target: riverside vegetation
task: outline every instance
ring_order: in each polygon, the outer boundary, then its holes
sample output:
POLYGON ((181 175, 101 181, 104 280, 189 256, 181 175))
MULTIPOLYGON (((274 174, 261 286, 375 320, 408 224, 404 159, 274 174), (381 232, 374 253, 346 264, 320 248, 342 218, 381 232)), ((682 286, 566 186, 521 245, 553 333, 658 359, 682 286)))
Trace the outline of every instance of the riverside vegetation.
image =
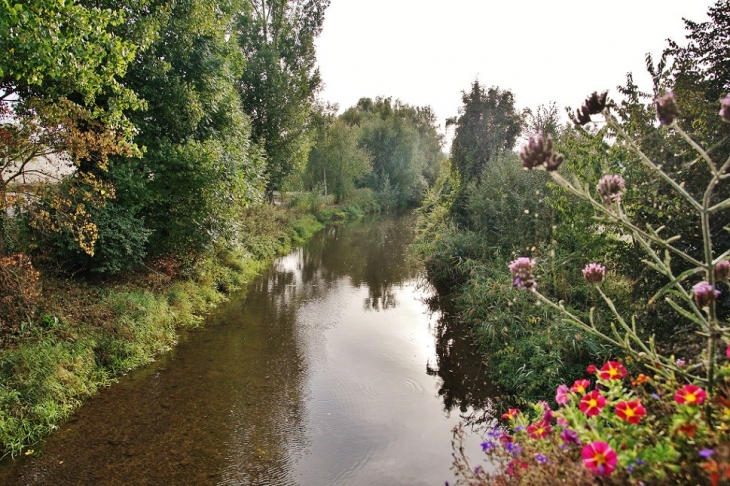
MULTIPOLYGON (((431 278, 443 291, 455 293, 462 315, 474 324, 492 374, 519 406, 503 410, 503 423, 488 429, 483 445, 489 464, 476 467, 460 445, 462 430, 455 431, 454 464, 458 484, 720 484, 730 480, 729 416, 730 366, 728 304, 730 177, 730 80, 726 67, 730 2, 718 1, 710 10, 708 23, 685 21, 689 33, 687 46, 671 42, 656 66, 649 55, 646 63, 654 81, 653 94, 642 94, 629 75, 626 86, 619 87, 622 102, 594 92, 572 116, 574 126, 559 128, 551 106, 527 118, 528 141, 519 155, 495 147, 460 164, 457 149, 452 149, 454 169, 445 167, 421 210, 421 246, 431 278), (483 163, 479 171, 462 169, 475 161, 483 163)), ((456 122, 458 131, 472 122, 469 111, 483 105, 502 134, 509 134, 510 118, 487 102, 492 96, 475 83, 456 122)), ((501 134, 499 141, 511 148, 514 140, 501 134)))

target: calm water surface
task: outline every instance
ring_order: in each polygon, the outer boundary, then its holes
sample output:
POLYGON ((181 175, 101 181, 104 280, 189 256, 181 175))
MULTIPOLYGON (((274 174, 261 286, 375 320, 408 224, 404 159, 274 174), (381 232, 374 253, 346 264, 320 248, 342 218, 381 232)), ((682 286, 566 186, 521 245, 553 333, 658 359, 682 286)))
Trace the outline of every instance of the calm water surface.
MULTIPOLYGON (((348 227, 329 227, 305 246, 276 261, 268 271, 210 317, 206 327, 186 334, 179 347, 150 366, 129 375, 88 402, 35 453, 39 456, 6 463, 0 470, 0 484, 176 485, 180 484, 271 485, 439 485, 451 479, 451 428, 460 421, 482 416, 491 392, 467 332, 437 308, 433 292, 424 282, 421 266, 409 255, 414 219, 410 217, 380 218, 348 227)), ((479 439, 475 434, 467 445, 474 457, 480 456, 479 439)))

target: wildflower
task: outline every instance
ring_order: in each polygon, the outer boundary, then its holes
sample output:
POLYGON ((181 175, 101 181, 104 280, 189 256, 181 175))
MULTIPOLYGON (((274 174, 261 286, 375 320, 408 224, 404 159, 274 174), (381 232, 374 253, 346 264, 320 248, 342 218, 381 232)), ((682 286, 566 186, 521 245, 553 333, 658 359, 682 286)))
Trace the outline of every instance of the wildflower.
POLYGON ((604 175, 599 181, 596 188, 604 203, 604 204, 609 205, 615 202, 620 202, 621 198, 621 192, 625 187, 625 180, 619 175, 604 175))
POLYGON ((564 444, 573 444, 580 445, 581 443, 577 432, 569 429, 565 429, 561 432, 560 436, 564 444))
POLYGON ((575 116, 571 115, 571 120, 577 125, 581 126, 591 122, 590 115, 599 114, 606 107, 607 99, 607 91, 600 95, 596 92, 593 92, 585 101, 581 108, 577 109, 575 116))
POLYGON ((693 288, 694 299, 698 306, 702 308, 710 306, 716 299, 720 294, 712 285, 705 281, 703 281, 694 285, 693 288))
POLYGON ((494 448, 496 445, 493 441, 489 440, 481 443, 482 451, 486 452, 494 448))
POLYGON ((730 123, 730 95, 727 95, 726 97, 720 100, 721 105, 721 109, 719 113, 723 120, 730 123))
POLYGON ((597 370, 596 366, 592 364, 586 368, 587 373, 592 374, 596 374, 597 370))
POLYGON ((562 427, 566 427, 569 425, 568 421, 564 418, 560 416, 558 416, 556 420, 557 425, 558 425, 562 427))
POLYGON ((511 270, 513 279, 513 284, 519 288, 522 288, 535 291, 536 283, 532 274, 535 263, 535 261, 526 257, 520 257, 510 263, 508 268, 511 270))
POLYGON ((617 454, 606 442, 596 441, 592 443, 585 445, 581 451, 581 455, 584 465, 596 475, 608 476, 614 471, 617 461, 617 454))
POLYGON ((730 358, 730 343, 728 343, 726 350, 726 357, 730 358))
POLYGON ((659 394, 657 393, 652 393, 651 396, 653 398, 656 400, 659 400, 661 398, 659 394))
MULTIPOLYGON (((726 260, 720 262, 716 264, 714 268, 715 280, 718 281, 722 281, 730 277, 730 261, 726 260)), ((727 97, 730 98, 730 95, 727 97)))
POLYGON ((510 408, 507 413, 502 414, 501 418, 511 420, 515 418, 520 412, 518 409, 510 408))
POLYGON ((663 95, 654 99, 657 112, 657 116, 661 124, 666 125, 670 125, 679 114, 675 99, 675 96, 670 90, 663 95))
POLYGON ((675 393, 674 399, 679 404, 698 405, 703 403, 706 398, 706 392, 701 388, 693 384, 689 384, 684 386, 675 393))
POLYGON ((682 368, 686 366, 686 361, 682 359, 678 359, 674 362, 677 367, 682 368))
POLYGON ((632 400, 630 401, 623 401, 616 404, 615 409, 616 415, 623 420, 632 424, 637 424, 642 417, 646 415, 646 410, 641 404, 639 400, 632 400))
POLYGON ((677 432, 681 434, 685 435, 689 437, 694 437, 695 433, 698 429, 697 425, 690 423, 685 423, 678 428, 677 427, 677 432))
POLYGON ((713 455, 715 451, 711 449, 703 449, 699 451, 698 450, 698 454, 703 457, 703 458, 708 459, 713 455))
POLYGON ((569 392, 571 392, 566 385, 562 384, 557 388, 555 400, 558 405, 563 406, 567 404, 570 400, 569 392))
POLYGON ((548 458, 542 454, 538 453, 535 456, 536 461, 541 464, 543 464, 548 462, 548 458))
POLYGON ((591 284, 596 284, 601 282, 605 276, 606 270, 605 266, 595 263, 589 263, 582 271, 583 275, 586 280, 591 284))
POLYGON ((625 367, 620 363, 615 361, 609 361, 604 364, 600 371, 599 376, 602 379, 607 380, 620 379, 627 375, 627 371, 625 367))
POLYGON ((628 465, 627 469, 629 473, 630 474, 634 472, 635 467, 640 466, 646 465, 647 463, 646 461, 639 459, 637 459, 628 465))
POLYGON ((582 394, 583 395, 587 392, 588 388, 590 385, 590 381, 585 379, 581 379, 583 380, 576 380, 570 389, 570 391, 582 394))
POLYGON ((589 417, 597 415, 601 412, 606 403, 605 397, 601 393, 596 390, 594 390, 582 397, 579 403, 579 409, 589 417))
POLYGON ((524 146, 519 155, 523 163, 523 167, 527 169, 531 169, 539 167, 543 167, 548 171, 552 171, 556 170, 564 160, 563 155, 553 152, 553 144, 551 135, 544 137, 542 133, 539 133, 535 136, 530 138, 527 145, 524 146))
POLYGON ((650 381, 650 380, 651 379, 644 374, 642 373, 637 376, 637 378, 631 381, 632 386, 637 386, 646 383, 650 381))
POLYGON ((542 421, 532 424, 527 427, 527 432, 529 436, 533 439, 539 439, 543 438, 547 436, 551 430, 551 426, 549 424, 542 421))
POLYGON ((517 443, 512 442, 508 442, 505 446, 506 450, 511 453, 515 457, 519 455, 521 453, 522 449, 517 443))

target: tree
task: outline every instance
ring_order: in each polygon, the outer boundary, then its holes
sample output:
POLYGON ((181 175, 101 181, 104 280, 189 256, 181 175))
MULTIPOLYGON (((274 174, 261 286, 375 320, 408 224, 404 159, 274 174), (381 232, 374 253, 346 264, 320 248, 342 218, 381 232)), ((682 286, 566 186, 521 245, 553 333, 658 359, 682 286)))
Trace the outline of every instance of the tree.
POLYGON ((347 125, 343 120, 335 119, 319 136, 316 144, 310 152, 308 161, 307 172, 310 183, 320 184, 335 196, 336 203, 342 203, 356 186, 356 182, 372 170, 371 156, 363 149, 358 146, 359 138, 359 128, 347 125))
POLYGON ((459 116, 448 120, 447 125, 456 125, 455 137, 452 144, 451 153, 454 166, 459 172, 464 184, 474 180, 478 180, 483 169, 490 159, 501 152, 512 149, 522 129, 523 123, 522 117, 515 109, 514 95, 509 91, 494 87, 485 90, 476 79, 472 84, 470 93, 462 92, 462 106, 459 111, 459 116))
POLYGON ((85 252, 93 255, 96 229, 83 207, 85 203, 102 204, 111 192, 89 169, 105 170, 109 156, 116 154, 134 155, 137 151, 132 141, 133 127, 123 112, 142 106, 134 92, 119 82, 136 51, 136 46, 116 36, 112 29, 125 20, 122 11, 85 6, 74 2, 54 2, 46 0, 29 0, 21 4, 6 2, 0 7, 0 151, 0 208, 4 219, 7 203, 35 198, 36 194, 26 186, 16 186, 13 192, 25 191, 25 197, 8 200, 8 185, 30 176, 34 180, 57 176, 61 165, 68 165, 75 171, 74 178, 80 179, 93 194, 81 197, 55 192, 51 197, 52 212, 42 213, 38 222, 55 231, 67 229, 73 232, 76 241, 85 252), (37 163, 39 158, 45 158, 44 163, 37 163))
POLYGON ((321 86, 321 79, 318 71, 315 67, 316 61, 314 40, 321 32, 325 9, 329 4, 329 0, 245 0, 245 9, 238 17, 236 28, 240 45, 247 62, 245 69, 238 79, 238 87, 243 101, 244 111, 250 115, 252 124, 252 137, 254 141, 264 147, 267 159, 267 190, 271 193, 281 186, 286 177, 293 172, 304 168, 312 141, 310 122, 315 95, 321 86))

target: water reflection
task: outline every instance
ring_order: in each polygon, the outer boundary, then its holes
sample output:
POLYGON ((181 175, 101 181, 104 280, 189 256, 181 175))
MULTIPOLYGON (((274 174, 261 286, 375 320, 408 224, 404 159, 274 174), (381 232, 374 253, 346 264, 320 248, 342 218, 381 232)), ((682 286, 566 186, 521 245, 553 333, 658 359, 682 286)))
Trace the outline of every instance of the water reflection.
MULTIPOLYGON (((146 369, 131 374, 84 406, 45 446, 43 456, 0 470, 1 484, 291 484, 308 485, 441 484, 450 477, 450 429, 460 420, 453 410, 466 417, 488 401, 488 389, 466 334, 442 312, 421 279, 421 268, 408 249, 413 237, 412 218, 385 218, 349 227, 330 227, 305 246, 280 259, 245 291, 217 311, 205 328, 194 332, 174 351, 146 369)), ((466 445, 478 453, 479 439, 466 445)))

